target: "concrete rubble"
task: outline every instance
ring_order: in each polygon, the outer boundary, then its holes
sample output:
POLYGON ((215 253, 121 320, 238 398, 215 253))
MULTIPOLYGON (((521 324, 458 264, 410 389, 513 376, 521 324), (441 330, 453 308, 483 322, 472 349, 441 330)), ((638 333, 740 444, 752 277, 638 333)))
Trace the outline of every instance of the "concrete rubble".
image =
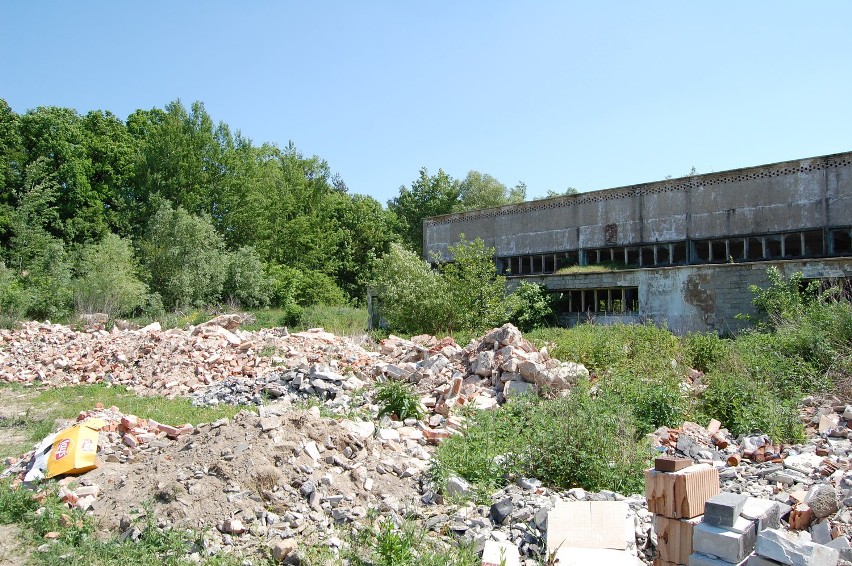
MULTIPOLYGON (((225 316, 185 330, 92 328, 81 331, 49 323, 25 323, 19 330, 0 330, 0 380, 46 387, 105 382, 141 393, 190 397, 196 405, 248 404, 258 412, 242 411, 233 418, 195 426, 157 421, 100 406, 79 416, 104 419, 98 442, 99 467, 81 476, 59 480, 59 494, 67 504, 97 515, 103 526, 135 541, 141 535, 138 512, 144 499, 152 500, 159 522, 173 527, 208 530, 190 560, 235 551, 264 553, 281 562, 296 563, 306 544, 324 544, 336 550, 344 544, 341 528, 369 521, 372 509, 398 523, 409 516, 443 544, 472 543, 482 554, 483 564, 545 564, 549 553, 558 553, 559 564, 779 564, 779 556, 799 556, 807 564, 852 564, 852 470, 852 407, 829 401, 807 400, 802 415, 811 426, 809 442, 795 446, 775 445, 761 434, 733 438, 719 423, 685 423, 677 429, 660 429, 652 436, 661 467, 648 472, 646 494, 550 490, 537 478, 520 478, 491 495, 491 504, 456 503, 473 489, 464 479, 453 476, 442 494, 429 482, 428 469, 436 444, 466 428, 457 407, 493 408, 522 393, 565 391, 589 372, 581 365, 551 358, 546 349, 537 349, 511 325, 496 328, 463 348, 448 338, 425 336, 383 339, 375 352, 319 329, 296 333, 276 329, 248 332, 239 329, 240 317, 225 316), (390 380, 405 381, 416 389, 425 412, 421 420, 378 418, 373 385, 390 380), (589 521, 577 521, 578 514, 589 514, 589 521)), ((33 453, 9 462, 5 475, 22 477, 33 453)))

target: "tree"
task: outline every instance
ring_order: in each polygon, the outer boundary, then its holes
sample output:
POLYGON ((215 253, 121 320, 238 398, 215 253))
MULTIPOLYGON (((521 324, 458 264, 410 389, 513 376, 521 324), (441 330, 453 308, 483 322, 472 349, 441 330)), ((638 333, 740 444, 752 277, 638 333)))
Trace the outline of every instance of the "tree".
POLYGON ((489 174, 484 174, 477 171, 471 170, 459 184, 459 201, 453 209, 457 212, 519 203, 524 201, 526 196, 526 186, 521 182, 510 190, 508 187, 489 174))
POLYGON ((435 269, 412 252, 397 244, 392 244, 389 253, 376 262, 372 287, 380 305, 380 314, 396 332, 429 333, 464 331, 477 331, 499 325, 506 320, 505 279, 497 275, 493 259, 494 249, 485 247, 480 238, 468 243, 463 237, 458 244, 449 248, 454 261, 441 264, 435 269))
POLYGON ((220 299, 226 275, 226 258, 223 239, 215 230, 209 218, 191 215, 181 207, 174 208, 167 202, 163 202, 148 223, 140 248, 142 263, 146 269, 151 290, 160 294, 165 307, 171 309, 212 304, 220 299))
POLYGON ((401 186, 397 197, 388 202, 388 208, 394 214, 396 222, 396 229, 404 245, 413 250, 422 258, 423 252, 423 220, 428 217, 451 213, 458 202, 460 192, 458 183, 440 168, 436 175, 430 176, 426 167, 420 169, 419 177, 412 183, 410 188, 401 186))
POLYGON ((434 270, 414 252, 396 243, 392 243, 388 253, 376 261, 373 271, 374 277, 371 287, 378 296, 380 314, 394 331, 414 334, 424 332, 435 334, 451 325, 450 306, 446 281, 438 272, 434 270))
POLYGON ((495 248, 487 248, 480 238, 468 242, 462 234, 459 242, 454 246, 448 246, 453 261, 440 267, 443 276, 446 281, 453 313, 453 320, 449 329, 474 330, 484 330, 501 324, 505 321, 507 314, 505 299, 506 279, 497 274, 494 258, 495 248))
POLYGON ((569 187, 562 192, 555 191, 551 189, 548 190, 545 196, 540 198, 553 198, 563 196, 570 196, 578 194, 578 189, 571 187, 569 187))
POLYGON ((134 311, 144 305, 147 293, 147 287, 137 276, 138 266, 130 243, 115 234, 107 234, 101 242, 84 246, 81 250, 77 270, 78 274, 73 283, 75 306, 77 313, 105 313, 113 317, 132 315, 134 311))

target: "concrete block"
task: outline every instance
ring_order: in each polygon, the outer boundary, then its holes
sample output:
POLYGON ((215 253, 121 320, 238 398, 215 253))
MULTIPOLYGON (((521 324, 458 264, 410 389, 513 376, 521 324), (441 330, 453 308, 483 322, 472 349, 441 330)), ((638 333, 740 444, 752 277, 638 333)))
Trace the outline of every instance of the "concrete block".
POLYGON ((746 566, 779 566, 781 563, 775 561, 755 554, 753 554, 748 558, 746 562, 746 566))
POLYGON ((578 501, 576 502, 562 502, 557 504, 548 512, 547 545, 548 552, 563 548, 605 548, 622 550, 627 547, 627 539, 624 527, 628 512, 627 502, 621 501, 578 501))
POLYGON ((654 515, 654 528, 657 535, 657 549, 662 560, 678 564, 686 564, 693 551, 693 532, 695 525, 701 522, 701 516, 689 519, 672 519, 658 515, 654 515))
POLYGON ((481 562, 482 566, 520 566, 520 557, 518 548, 515 544, 508 542, 500 542, 493 540, 488 540, 485 544, 481 562))
POLYGON ((705 504, 704 513, 704 522, 715 526, 724 527, 732 527, 739 516, 749 496, 726 492, 721 492, 708 499, 705 504))
POLYGON ((852 562, 852 547, 846 535, 842 535, 825 544, 831 548, 833 548, 839 551, 839 558, 848 562, 852 562))
POLYGON ((719 492, 719 477, 718 470, 708 464, 697 464, 675 472, 660 472, 652 469, 646 470, 646 496, 649 511, 656 514, 671 518, 692 518, 702 514, 707 500, 719 492))
POLYGON ((759 532, 768 528, 780 528, 780 523, 781 509, 777 502, 765 499, 749 497, 746 502, 740 515, 745 518, 756 522, 757 531, 759 532))
POLYGON ((810 542, 793 532, 776 529, 766 529, 757 536, 756 551, 760 556, 771 559, 789 566, 835 566, 839 558, 839 553, 836 549, 810 542))
POLYGON ((559 566, 587 566, 591 565, 622 566, 641 566, 642 562, 637 557, 630 553, 623 550, 592 548, 570 548, 563 547, 558 550, 555 556, 556 562, 559 566))
POLYGON ((735 564, 745 559, 753 550, 755 546, 756 528, 753 522, 746 520, 748 525, 743 532, 736 532, 704 523, 697 524, 693 533, 693 551, 722 559, 735 564))
MULTIPOLYGON (((688 566, 731 566, 733 563, 703 554, 699 553, 694 553, 688 557, 688 566)), ((745 566, 747 563, 747 559, 734 564, 737 566, 745 566)))

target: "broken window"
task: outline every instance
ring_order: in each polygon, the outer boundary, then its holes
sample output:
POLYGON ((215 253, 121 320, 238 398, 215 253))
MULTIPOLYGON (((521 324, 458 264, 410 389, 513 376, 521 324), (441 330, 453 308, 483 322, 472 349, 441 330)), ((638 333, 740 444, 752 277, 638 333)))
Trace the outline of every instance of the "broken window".
POLYGON ((803 256, 809 256, 822 255, 825 253, 823 241, 823 232, 820 230, 814 230, 803 232, 802 235, 804 242, 803 256))
POLYGON ((846 229, 838 230, 832 230, 832 248, 831 252, 835 255, 847 254, 852 253, 852 237, 849 236, 852 230, 846 229))

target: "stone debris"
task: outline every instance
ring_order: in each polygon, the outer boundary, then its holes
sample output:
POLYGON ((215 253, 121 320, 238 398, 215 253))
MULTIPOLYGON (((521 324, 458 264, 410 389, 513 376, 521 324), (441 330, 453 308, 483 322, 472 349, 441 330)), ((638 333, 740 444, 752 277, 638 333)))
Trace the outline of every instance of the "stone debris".
MULTIPOLYGON (((220 553, 237 551, 267 555, 278 562, 297 563, 303 546, 322 543, 334 551, 344 547, 343 528, 370 521, 373 510, 397 523, 411 517, 435 538, 450 544, 469 543, 482 553, 483 564, 543 564, 560 529, 563 540, 553 557, 561 564, 716 564, 735 563, 776 564, 780 554, 829 564, 836 551, 840 565, 852 558, 852 439, 852 407, 834 400, 806 400, 802 412, 811 439, 799 446, 778 445, 759 433, 734 438, 718 421, 657 430, 653 436, 658 468, 648 471, 645 496, 548 489, 537 478, 520 478, 492 494, 489 504, 473 503, 474 489, 464 478, 451 477, 443 493, 436 490, 427 473, 435 446, 453 434, 464 434, 466 423, 457 408, 493 408, 515 395, 548 391, 559 395, 589 373, 582 365, 551 359, 546 349, 537 349, 511 325, 496 328, 466 346, 427 335, 406 339, 390 336, 374 352, 319 329, 291 334, 284 328, 250 332, 239 329, 242 317, 226 315, 191 328, 163 331, 156 323, 138 330, 125 325, 106 331, 96 317, 81 331, 48 323, 26 323, 17 330, 0 330, 0 380, 44 386, 102 382, 129 388, 139 393, 190 397, 196 405, 253 404, 257 413, 242 410, 234 418, 198 425, 166 424, 103 406, 80 414, 78 420, 96 416, 107 423, 98 433, 99 466, 79 477, 59 479, 59 496, 69 505, 95 515, 104 527, 131 541, 141 538, 141 502, 152 500, 160 527, 199 529, 204 539, 188 558, 197 562, 220 553), (391 380, 407 382, 418 393, 425 412, 421 420, 378 418, 373 386, 391 380), (578 531, 611 504, 619 508, 595 533, 578 531), (588 522, 565 514, 565 509, 587 509, 588 522)), ((34 453, 11 461, 4 475, 22 477, 34 453)))

